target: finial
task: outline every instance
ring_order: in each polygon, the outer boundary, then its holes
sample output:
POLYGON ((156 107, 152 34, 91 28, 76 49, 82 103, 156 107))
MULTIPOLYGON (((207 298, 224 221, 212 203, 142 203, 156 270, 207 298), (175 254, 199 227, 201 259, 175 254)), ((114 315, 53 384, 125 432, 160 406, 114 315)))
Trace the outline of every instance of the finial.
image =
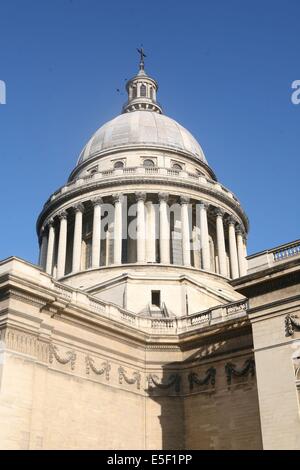
POLYGON ((139 63, 140 70, 144 70, 144 58, 146 57, 146 53, 145 55, 143 45, 141 45, 141 48, 137 48, 137 50, 140 55, 140 65, 139 63))

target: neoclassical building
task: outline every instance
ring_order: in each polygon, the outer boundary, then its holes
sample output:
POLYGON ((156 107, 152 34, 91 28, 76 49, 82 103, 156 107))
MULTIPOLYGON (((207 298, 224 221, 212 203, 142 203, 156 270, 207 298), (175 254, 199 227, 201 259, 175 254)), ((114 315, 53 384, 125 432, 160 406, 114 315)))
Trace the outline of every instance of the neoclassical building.
POLYGON ((37 220, 37 229, 40 251, 38 267, 15 257, 0 262, 0 420, 0 448, 11 449, 253 449, 300 448, 300 432, 298 390, 298 347, 300 328, 299 305, 300 240, 247 257, 248 219, 237 197, 218 181, 198 142, 183 126, 165 115, 157 99, 158 83, 145 73, 143 53, 138 72, 126 85, 128 97, 121 114, 98 129, 84 147, 66 184, 53 193, 46 202, 37 220))

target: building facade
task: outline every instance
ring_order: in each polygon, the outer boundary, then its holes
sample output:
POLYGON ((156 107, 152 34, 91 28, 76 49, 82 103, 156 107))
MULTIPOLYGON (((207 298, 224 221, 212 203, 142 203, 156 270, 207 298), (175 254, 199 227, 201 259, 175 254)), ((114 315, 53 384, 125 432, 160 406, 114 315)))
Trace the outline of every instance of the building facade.
POLYGON ((300 448, 300 430, 298 393, 300 345, 299 291, 300 241, 250 256, 246 252, 248 219, 236 196, 218 181, 196 139, 177 122, 164 115, 157 98, 158 83, 146 74, 142 55, 138 74, 126 84, 128 99, 120 115, 102 126, 86 144, 66 184, 51 195, 38 217, 37 230, 40 247, 39 267, 14 257, 0 262, 0 418, 0 449, 253 449, 300 448))

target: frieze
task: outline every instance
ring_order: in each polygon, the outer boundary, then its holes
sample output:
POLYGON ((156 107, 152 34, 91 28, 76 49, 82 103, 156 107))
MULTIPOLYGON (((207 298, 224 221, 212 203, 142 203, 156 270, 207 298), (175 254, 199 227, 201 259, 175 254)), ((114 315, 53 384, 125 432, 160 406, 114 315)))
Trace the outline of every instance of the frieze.
POLYGON ((49 348, 49 362, 52 364, 55 358, 58 363, 65 365, 69 363, 70 363, 72 371, 73 370, 75 369, 76 356, 76 353, 72 350, 66 351, 65 356, 61 356, 59 352, 57 347, 50 343, 49 348))
POLYGON ((147 378, 148 384, 148 388, 149 392, 153 391, 154 387, 153 388, 153 384, 157 389, 166 390, 174 386, 175 392, 179 393, 180 392, 181 384, 181 379, 180 374, 176 373, 174 374, 170 374, 167 380, 165 382, 162 378, 161 381, 157 376, 153 374, 149 374, 147 378))
POLYGON ((138 372, 133 372, 132 377, 133 378, 129 378, 125 370, 121 365, 118 370, 119 374, 119 383, 120 385, 123 384, 123 379, 127 384, 131 385, 136 384, 138 391, 140 388, 141 378, 141 374, 138 372))
POLYGON ((191 372, 188 376, 189 385, 190 391, 193 391, 195 385, 201 386, 205 385, 209 385, 214 386, 216 381, 216 370, 213 366, 207 370, 205 375, 203 378, 199 378, 198 374, 194 373, 196 372, 191 372))
POLYGON ((86 356, 85 360, 86 364, 86 374, 90 375, 90 370, 91 370, 97 375, 101 375, 105 374, 105 377, 108 382, 110 378, 110 374, 111 366, 108 361, 104 361, 102 364, 101 368, 96 368, 94 359, 89 356, 86 356))
POLYGON ((227 385, 231 385, 232 381, 232 377, 239 377, 248 376, 249 374, 253 377, 255 373, 255 363, 254 359, 251 358, 246 360, 242 368, 238 369, 235 364, 230 362, 226 363, 225 367, 225 371, 227 379, 227 385))

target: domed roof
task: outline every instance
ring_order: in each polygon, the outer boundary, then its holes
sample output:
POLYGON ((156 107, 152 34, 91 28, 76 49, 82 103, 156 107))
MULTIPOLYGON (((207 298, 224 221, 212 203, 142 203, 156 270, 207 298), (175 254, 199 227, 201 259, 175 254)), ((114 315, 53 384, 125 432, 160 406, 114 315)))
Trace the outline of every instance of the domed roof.
POLYGON ((174 120, 162 114, 151 111, 144 110, 138 111, 130 112, 120 115, 105 124, 96 131, 84 148, 79 157, 78 164, 86 160, 100 152, 112 149, 126 147, 140 147, 141 145, 154 148, 159 147, 176 150, 183 151, 190 154, 205 163, 207 163, 203 152, 199 144, 191 133, 174 120))

